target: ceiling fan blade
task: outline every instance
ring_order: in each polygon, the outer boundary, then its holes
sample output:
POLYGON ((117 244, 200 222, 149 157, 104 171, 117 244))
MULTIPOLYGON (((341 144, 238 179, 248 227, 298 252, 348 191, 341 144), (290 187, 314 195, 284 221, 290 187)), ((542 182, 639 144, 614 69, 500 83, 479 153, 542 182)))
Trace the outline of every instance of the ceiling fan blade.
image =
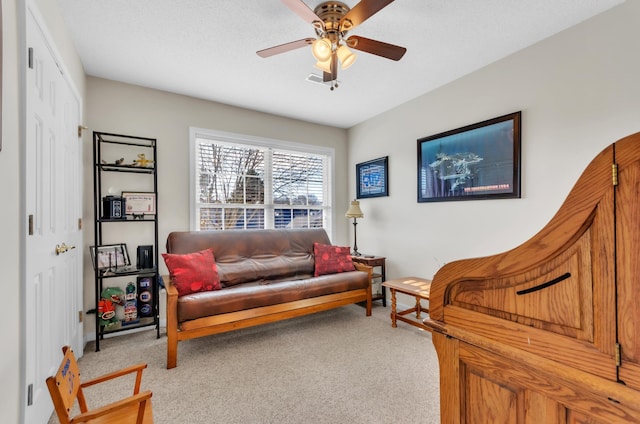
POLYGON ((283 3, 304 20, 309 23, 313 23, 315 21, 322 21, 302 0, 282 0, 283 3))
POLYGON ((303 39, 264 49, 256 52, 258 56, 265 58, 282 53, 306 46, 311 44, 316 39, 312 38, 303 39))
POLYGON ((394 1, 395 0, 362 0, 352 8, 340 21, 340 28, 347 31, 357 26, 394 1))
POLYGON ((383 42, 374 40, 359 36, 352 36, 347 39, 347 45, 351 48, 369 53, 393 60, 397 61, 401 59, 406 52, 406 48, 383 42))

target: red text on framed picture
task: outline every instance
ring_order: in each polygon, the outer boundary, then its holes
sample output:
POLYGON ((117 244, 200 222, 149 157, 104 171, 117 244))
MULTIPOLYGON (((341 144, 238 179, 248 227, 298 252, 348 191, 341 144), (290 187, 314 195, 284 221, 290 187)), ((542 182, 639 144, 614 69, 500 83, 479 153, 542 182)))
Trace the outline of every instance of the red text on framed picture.
POLYGON ((122 198, 125 199, 126 205, 126 214, 135 216, 154 215, 156 214, 156 194, 153 192, 122 192, 122 198))
POLYGON ((373 160, 356 164, 357 192, 357 199, 366 198, 388 196, 389 191, 388 186, 388 156, 373 160))

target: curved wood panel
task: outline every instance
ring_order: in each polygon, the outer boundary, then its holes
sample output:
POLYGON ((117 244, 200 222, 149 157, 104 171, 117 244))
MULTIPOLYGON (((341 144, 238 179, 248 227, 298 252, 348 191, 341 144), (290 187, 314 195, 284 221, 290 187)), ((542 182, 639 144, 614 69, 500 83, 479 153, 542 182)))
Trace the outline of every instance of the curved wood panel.
POLYGON ((441 422, 483 422, 499 415, 507 422, 608 422, 640 422, 640 290, 640 132, 622 139, 603 150, 587 167, 556 214, 545 227, 529 240, 506 252, 488 257, 462 260, 448 264, 438 271, 431 284, 430 317, 424 324, 434 332, 433 338, 440 362, 441 422))
POLYGON ((552 259, 584 234, 591 222, 593 214, 599 206, 607 207, 599 204, 612 189, 611 177, 613 158, 613 149, 610 145, 595 158, 581 176, 560 209, 552 219, 540 232, 523 244, 509 251, 500 254, 482 258, 469 259, 451 262, 440 269, 433 278, 430 301, 431 319, 445 322, 444 306, 450 303, 447 291, 451 285, 465 281, 480 281, 492 278, 514 275, 524 273, 552 259))

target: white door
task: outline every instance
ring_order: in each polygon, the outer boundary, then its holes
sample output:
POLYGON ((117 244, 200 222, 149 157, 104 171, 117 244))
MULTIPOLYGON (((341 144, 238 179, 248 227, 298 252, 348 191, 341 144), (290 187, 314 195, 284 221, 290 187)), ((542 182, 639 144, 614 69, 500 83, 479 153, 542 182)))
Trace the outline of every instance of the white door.
POLYGON ((26 73, 26 155, 25 159, 27 232, 25 239, 25 291, 26 333, 24 386, 27 391, 24 415, 26 423, 46 423, 53 410, 45 379, 56 372, 62 358, 61 346, 68 344, 81 357, 83 345, 82 325, 79 314, 82 310, 82 233, 80 224, 82 191, 81 139, 78 135, 80 112, 79 101, 57 62, 39 22, 28 8, 26 26, 29 57, 26 73))

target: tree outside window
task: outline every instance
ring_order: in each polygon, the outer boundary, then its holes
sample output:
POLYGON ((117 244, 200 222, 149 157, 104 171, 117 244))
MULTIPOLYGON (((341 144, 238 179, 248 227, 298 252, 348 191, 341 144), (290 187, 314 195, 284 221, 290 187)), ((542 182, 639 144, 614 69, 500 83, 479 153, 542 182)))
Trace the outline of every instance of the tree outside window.
POLYGON ((312 228, 325 227, 330 209, 326 201, 328 189, 327 181, 329 157, 325 155, 251 145, 245 145, 201 138, 196 138, 196 165, 198 230, 283 228, 312 228))

